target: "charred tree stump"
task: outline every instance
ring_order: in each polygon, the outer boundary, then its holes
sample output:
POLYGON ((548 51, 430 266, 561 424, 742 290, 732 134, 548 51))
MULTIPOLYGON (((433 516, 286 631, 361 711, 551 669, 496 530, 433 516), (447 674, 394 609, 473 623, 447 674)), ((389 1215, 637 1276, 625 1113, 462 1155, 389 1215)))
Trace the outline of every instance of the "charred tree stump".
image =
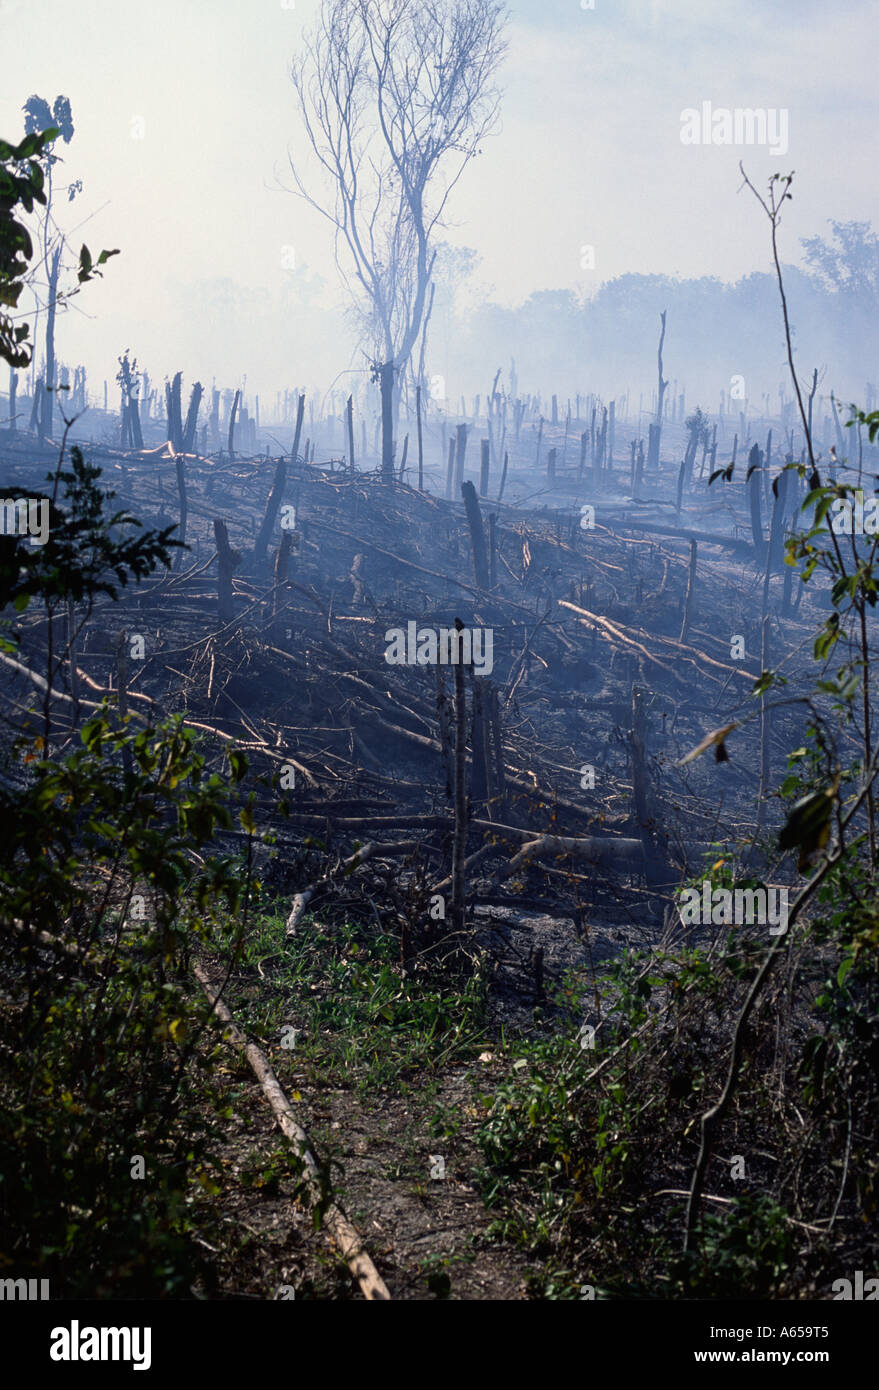
POLYGON ((548 451, 547 474, 547 483, 550 488, 554 488, 556 483, 556 472, 557 448, 552 448, 548 451))
POLYGON ((468 480, 462 484, 461 490, 464 500, 468 524, 470 531, 474 565, 474 572, 477 586, 486 590, 489 586, 489 573, 485 537, 480 508, 473 482, 468 480))
POLYGON ((302 430, 304 418, 305 398, 304 393, 299 395, 297 411, 297 416, 291 452, 291 462, 296 463, 298 455, 298 451, 302 430))
POLYGON ((784 532, 789 489, 792 475, 789 471, 783 471, 777 476, 772 514, 769 545, 771 556, 771 569, 777 573, 788 568, 784 564, 784 532))
POLYGON ((274 640, 279 640, 284 625, 281 620, 282 596, 287 580, 291 547, 291 537, 289 531, 284 531, 275 556, 274 569, 274 585, 272 611, 272 623, 274 640))
POLYGON ((747 486, 748 486, 750 515, 753 541, 756 558, 760 561, 764 556, 764 543, 761 514, 761 483, 762 455, 759 447, 755 442, 749 453, 747 486))
POLYGON ((466 424, 459 424, 456 428, 456 443, 454 493, 456 494, 460 491, 464 480, 464 469, 468 430, 466 424))
POLYGON ((582 431, 580 438, 580 452, 578 474, 578 482, 582 480, 589 438, 589 431, 582 431))
POLYGON ((484 438, 481 442, 481 455, 479 496, 485 498, 488 494, 488 489, 490 465, 490 441, 484 438))
POLYGON ((216 518, 213 524, 218 556, 218 615, 221 623, 230 622, 234 616, 232 576, 240 561, 240 554, 229 545, 226 522, 216 518))
POLYGON ((261 565, 265 562, 269 541, 282 500, 286 479, 286 461, 282 456, 277 463, 273 485, 268 496, 265 512, 254 546, 253 557, 256 565, 261 565))
POLYGON ((349 467, 353 470, 355 465, 354 452, 353 400, 353 396, 349 394, 346 404, 346 417, 348 448, 348 461, 349 467))
POLYGON ((681 512, 682 508, 684 484, 687 471, 687 465, 685 459, 680 466, 677 485, 676 502, 676 509, 678 524, 680 523, 681 512))
MULTIPOLYGON (((192 388, 185 427, 183 431, 182 453, 194 453, 196 449, 196 435, 198 415, 203 391, 202 383, 196 382, 192 388)), ((140 428, 137 416, 136 400, 133 404, 135 430, 139 433, 140 428)))
POLYGON ((660 427, 655 424, 648 425, 648 440, 647 463, 648 469, 658 470, 660 461, 660 444, 661 432, 660 427))
POLYGON ((502 501, 503 494, 507 476, 508 466, 508 452, 505 451, 502 472, 501 481, 498 494, 498 504, 502 501))
POLYGON ((241 396, 240 389, 236 389, 230 413, 227 448, 230 460, 234 458, 234 434, 235 422, 241 396))
POLYGON ((183 452, 183 432, 181 410, 182 373, 177 372, 171 384, 165 382, 166 405, 168 438, 175 453, 183 452))
POLYGON ((455 439, 453 436, 449 441, 447 470, 445 500, 451 500, 453 493, 454 465, 455 465, 455 439))

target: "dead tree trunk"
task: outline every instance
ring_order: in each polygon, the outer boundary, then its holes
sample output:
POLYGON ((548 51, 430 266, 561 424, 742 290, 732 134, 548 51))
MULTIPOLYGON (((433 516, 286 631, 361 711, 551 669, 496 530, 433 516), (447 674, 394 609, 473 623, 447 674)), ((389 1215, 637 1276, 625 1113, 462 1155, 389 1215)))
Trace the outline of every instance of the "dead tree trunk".
POLYGON ((578 482, 582 480, 586 457, 589 435, 589 431, 582 431, 580 438, 580 452, 578 474, 578 482))
POLYGON ((658 469, 660 460, 660 442, 661 432, 660 427, 655 424, 648 425, 648 441, 647 464, 648 469, 658 469))
POLYGON ((274 587, 272 613, 274 640, 278 640, 284 625, 281 621, 282 593, 287 580, 291 543, 290 531, 284 531, 275 557, 274 568, 274 587))
POLYGON ((221 623, 230 622, 234 616, 232 576, 240 561, 240 554, 229 545, 226 522, 216 518, 213 524, 218 556, 218 615, 221 623))
POLYGON ((482 439, 481 445, 480 487, 479 492, 480 497, 487 497, 488 493, 488 489, 490 466, 490 443, 488 439, 482 439))
POLYGON ((659 460, 664 399, 665 393, 668 387, 668 380, 663 378, 663 360, 662 356, 666 327, 666 317, 667 311, 662 311, 660 316, 661 320, 661 330, 657 355, 658 365, 658 384, 657 407, 653 425, 649 426, 648 437, 648 453, 647 462, 648 468, 659 468, 659 460))
POLYGON ((300 394, 298 402, 296 423, 291 453, 291 460, 295 465, 297 458, 298 450, 303 424, 304 416, 305 398, 305 394, 300 394))
POLYGON ((227 447, 230 460, 234 458, 234 432, 236 416, 241 396, 240 389, 236 389, 230 413, 227 447))
POLYGON ((468 432, 466 423, 457 425, 456 433, 455 477, 454 482, 454 494, 457 495, 461 488, 463 483, 467 437, 468 432))
POLYGON ((354 465, 354 438, 353 415, 353 396, 349 394, 346 404, 346 417, 348 441, 348 462, 349 466, 353 471, 354 465))
POLYGON ((686 460, 683 460, 680 466, 678 478, 676 498, 676 512, 679 525, 683 502, 683 494, 687 468, 686 460))
POLYGON ((182 374, 178 371, 175 375, 171 384, 166 382, 165 386, 168 438, 175 453, 183 452, 183 434, 180 403, 181 393, 182 374))
POLYGON ((423 492, 424 488, 423 469, 423 440, 422 417, 422 404, 421 385, 416 386, 416 418, 417 434, 418 456, 418 490, 423 492))
POLYGON ((45 376, 39 427, 41 439, 51 438, 54 426, 54 404, 56 387, 55 378, 55 328, 57 297, 57 288, 60 268, 61 250, 60 246, 54 251, 49 269, 48 296, 45 343, 45 376))
POLYGON ((777 477, 772 511, 769 542, 770 558, 770 567, 773 572, 779 572, 786 568, 784 564, 784 527, 788 488, 791 474, 783 470, 777 477))
MULTIPOLYGON (((185 426, 183 430, 182 453, 196 453, 196 434, 199 408, 203 392, 202 383, 196 382, 192 388, 185 426)), ((135 427, 139 430, 139 424, 135 427)))
POLYGON ((502 472, 501 481, 498 494, 498 503, 502 502, 502 498, 506 481, 508 468, 508 452, 505 451, 502 472))
POLYGON ((749 491, 749 504, 753 541, 756 556, 759 562, 764 556, 764 543, 761 515, 761 483, 762 455, 759 447, 755 442, 749 453, 747 486, 749 491))
POLYGON ((381 469, 383 478, 387 482, 393 481, 394 471, 393 408, 394 382, 394 362, 392 360, 378 366, 381 403, 382 461, 381 469))
POLYGON ((489 572, 483 523, 474 484, 468 480, 462 484, 462 490, 470 532, 476 582, 479 587, 485 589, 489 588, 489 572))
POLYGON ((286 461, 282 456, 277 463, 273 484, 268 497, 264 517, 254 544, 253 556, 256 564, 261 565, 265 562, 269 541, 282 500, 286 481, 286 461))
POLYGON ((643 479, 645 460, 644 443, 642 438, 638 444, 638 452, 636 461, 634 493, 637 498, 640 494, 643 485, 643 479))
POLYGON ((658 387, 657 410, 655 421, 656 425, 661 428, 663 413, 664 396, 669 384, 667 380, 663 378, 663 363, 662 356, 666 327, 666 319, 667 311, 662 311, 660 316, 661 320, 661 331, 658 348, 658 387))

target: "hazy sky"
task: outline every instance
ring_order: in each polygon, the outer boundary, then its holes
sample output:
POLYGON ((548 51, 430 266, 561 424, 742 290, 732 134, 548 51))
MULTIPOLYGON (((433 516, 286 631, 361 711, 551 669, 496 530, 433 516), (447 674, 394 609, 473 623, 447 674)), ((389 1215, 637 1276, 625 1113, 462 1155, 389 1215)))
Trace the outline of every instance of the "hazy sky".
MULTIPOLYGON (((594 0, 594 9, 581 8, 580 0, 513 0, 500 129, 456 189, 447 238, 477 251, 481 264, 467 295, 515 305, 537 288, 569 288, 588 294, 603 280, 628 271, 735 278, 768 265, 767 226, 749 196, 739 191, 738 159, 761 187, 772 172, 796 171, 795 196, 782 232, 785 260, 799 261, 799 237, 827 232, 827 218, 879 221, 876 142, 879 89, 875 75, 877 0, 594 0), (718 107, 787 110, 790 150, 774 157, 765 149, 681 144, 681 111, 707 101, 718 107), (583 245, 595 247, 595 270, 580 269, 583 245)), ((72 144, 62 149, 66 177, 83 180, 83 193, 58 215, 76 243, 121 248, 102 282, 86 287, 58 329, 61 359, 87 363, 92 386, 115 371, 116 357, 129 345, 156 380, 180 367, 187 377, 263 390, 328 381, 352 361, 328 224, 277 184, 289 178, 286 152, 303 142, 287 65, 319 8, 316 0, 0 0, 0 133, 11 140, 22 131, 21 106, 30 94, 69 96, 76 130, 72 144), (283 268, 284 246, 295 247, 296 271, 283 268)))

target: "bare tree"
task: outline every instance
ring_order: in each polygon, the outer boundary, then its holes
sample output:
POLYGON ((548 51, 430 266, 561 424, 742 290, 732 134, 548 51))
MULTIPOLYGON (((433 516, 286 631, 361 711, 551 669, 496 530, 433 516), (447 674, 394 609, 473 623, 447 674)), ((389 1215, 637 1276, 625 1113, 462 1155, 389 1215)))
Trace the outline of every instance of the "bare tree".
POLYGON ((310 145, 332 188, 325 200, 307 188, 300 160, 289 158, 297 192, 334 225, 336 262, 360 313, 363 332, 376 366, 392 366, 395 374, 394 411, 395 418, 401 377, 407 370, 425 320, 437 229, 441 228, 449 196, 483 140, 495 127, 500 96, 493 79, 505 49, 502 36, 507 17, 504 6, 492 0, 324 0, 318 24, 290 69, 310 145))

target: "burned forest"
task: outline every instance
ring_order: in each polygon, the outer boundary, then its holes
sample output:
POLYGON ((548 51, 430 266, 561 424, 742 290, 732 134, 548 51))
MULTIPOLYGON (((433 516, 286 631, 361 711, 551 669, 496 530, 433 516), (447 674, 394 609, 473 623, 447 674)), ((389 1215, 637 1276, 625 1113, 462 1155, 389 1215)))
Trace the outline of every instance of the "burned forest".
MULTIPOLYGON (((529 106, 528 42, 604 52, 625 21, 583 4, 570 15, 479 0, 324 0, 242 36, 240 62, 254 82, 269 50, 286 104, 274 149, 233 141, 228 156, 278 186, 253 208, 295 229, 279 255, 286 294, 185 291, 188 209, 226 197, 209 161, 192 203, 149 189, 177 228, 176 343, 157 260, 127 254, 128 201, 94 213, 89 143, 116 168, 87 46, 72 54, 67 98, 29 95, 59 81, 28 47, 33 22, 8 11, 20 72, 7 65, 0 159, 0 718, 0 1302, 28 1302, 41 1361, 116 1360, 158 1370, 182 1307, 275 1302, 577 1301, 645 1311, 645 1359, 671 1311, 681 1362, 731 1339, 737 1360, 838 1360, 854 1345, 848 1305, 878 1299, 879 1099, 879 735, 874 668, 879 530, 879 241, 866 222, 816 223, 813 208, 871 207, 872 188, 828 182, 797 140, 808 115, 784 86, 726 109, 738 59, 714 56, 717 102, 651 94, 684 179, 735 200, 712 249, 692 222, 668 280, 633 239, 629 263, 580 234, 571 273, 499 250, 495 274, 522 277, 518 310, 478 285, 461 235, 495 255, 478 196, 517 165, 512 131, 564 120, 529 106)), ((145 105, 124 135, 137 155, 160 119, 145 105)), ((244 35, 243 5, 227 0, 221 32, 244 35)))

